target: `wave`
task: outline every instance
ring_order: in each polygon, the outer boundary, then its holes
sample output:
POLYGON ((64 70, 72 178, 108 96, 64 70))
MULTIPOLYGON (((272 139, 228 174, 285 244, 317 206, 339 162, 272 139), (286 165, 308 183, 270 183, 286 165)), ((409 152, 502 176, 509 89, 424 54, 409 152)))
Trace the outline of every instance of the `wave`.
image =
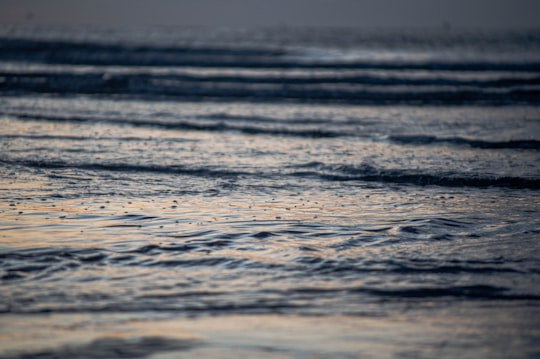
POLYGON ((304 170, 292 172, 292 175, 300 177, 315 177, 330 181, 357 181, 415 185, 420 186, 467 187, 483 188, 496 187, 522 189, 531 189, 536 190, 540 189, 540 178, 528 178, 512 176, 489 177, 478 174, 448 173, 433 173, 409 170, 407 169, 389 169, 379 168, 366 164, 362 164, 357 166, 339 165, 327 165, 317 162, 312 162, 302 166, 304 170))
POLYGON ((142 358, 152 356, 159 353, 171 351, 176 352, 189 350, 200 345, 199 341, 192 339, 181 339, 172 337, 158 336, 141 336, 134 338, 124 338, 116 336, 105 336, 93 340, 88 343, 75 343, 68 345, 39 350, 28 350, 14 351, 1 358, 6 359, 50 358, 64 359, 75 358, 83 359, 102 358, 118 359, 127 358, 142 358))
POLYGON ((468 299, 491 300, 536 300, 540 299, 540 295, 524 293, 512 293, 509 288, 486 285, 467 285, 465 286, 431 287, 415 287, 399 289, 392 289, 363 287, 344 289, 300 288, 291 292, 304 294, 308 293, 314 295, 326 295, 338 293, 359 293, 379 297, 383 297, 396 299, 433 298, 454 297, 468 299))
POLYGON ((200 56, 211 57, 226 56, 234 56, 254 58, 259 57, 272 57, 281 56, 285 53, 281 50, 247 47, 240 48, 222 47, 188 46, 154 46, 131 44, 86 42, 82 41, 53 40, 14 38, 5 37, 0 39, 0 48, 2 52, 0 58, 5 59, 28 60, 34 60, 46 62, 77 63, 83 61, 96 61, 100 63, 107 60, 111 61, 132 58, 145 63, 162 59, 165 63, 169 63, 168 59, 174 59, 174 55, 182 58, 200 56))
MULTIPOLYGON (((418 267, 411 267, 407 261, 400 263, 395 260, 376 262, 365 262, 360 259, 324 260, 319 257, 297 257, 285 264, 265 263, 255 261, 247 255, 243 258, 223 256, 198 256, 195 252, 208 253, 208 248, 217 242, 202 234, 198 240, 169 245, 147 245, 119 250, 107 250, 99 248, 43 248, 21 249, 0 253, 2 264, 0 269, 4 274, 0 279, 7 285, 14 286, 26 282, 37 282, 42 279, 65 275, 66 271, 83 271, 87 267, 102 265, 114 267, 178 268, 215 267, 244 270, 250 268, 266 269, 282 272, 283 276, 297 278, 316 274, 323 277, 365 274, 398 276, 414 274, 452 275, 461 274, 480 276, 488 274, 509 275, 536 273, 536 271, 514 269, 516 263, 508 262, 476 261, 472 263, 461 261, 445 265, 438 260, 433 260, 418 267)), ((434 298, 459 298, 473 300, 539 300, 540 296, 534 289, 524 292, 507 287, 478 284, 453 286, 423 286, 415 285, 399 288, 366 285, 352 286, 344 282, 335 288, 322 287, 297 287, 281 290, 276 288, 261 290, 260 294, 263 298, 271 294, 274 300, 254 302, 248 299, 238 301, 232 306, 222 301, 232 293, 225 289, 209 291, 196 287, 182 287, 159 293, 140 291, 135 297, 121 298, 114 294, 100 293, 67 293, 66 297, 75 302, 51 306, 47 302, 32 301, 32 305, 16 305, 0 309, 3 313, 62 312, 106 312, 110 311, 175 310, 181 309, 188 312, 224 312, 232 310, 264 310, 308 308, 316 303, 298 305, 285 298, 325 297, 358 295, 373 297, 383 301, 434 298), (201 298, 207 299, 203 306, 194 302, 201 298)), ((536 268, 533 262, 530 268, 536 268)))
POLYGON ((19 79, 14 81, 4 79, 0 84, 0 91, 10 95, 34 93, 70 96, 80 94, 103 96, 108 95, 116 95, 122 98, 138 98, 148 100, 173 99, 191 101, 241 101, 264 102, 320 103, 383 105, 409 104, 414 105, 461 105, 474 104, 479 106, 527 104, 540 104, 540 90, 535 87, 509 88, 498 89, 466 87, 462 88, 428 87, 416 87, 405 86, 383 87, 330 85, 326 84, 316 85, 278 85, 223 83, 198 83, 178 81, 140 81, 128 78, 94 78, 89 81, 65 81, 60 78, 43 79, 38 77, 28 81, 19 79))
POLYGON ((535 72, 540 71, 540 62, 535 61, 523 62, 502 62, 481 60, 466 62, 440 61, 374 61, 370 60, 358 61, 317 61, 292 59, 294 52, 281 49, 226 47, 180 46, 150 46, 119 44, 103 44, 88 42, 2 38, 0 42, 0 59, 6 61, 19 61, 55 64, 144 66, 228 67, 233 68, 275 68, 279 69, 296 68, 357 69, 438 70, 453 71, 518 71, 535 72))
POLYGON ((396 298, 427 298, 454 297, 472 299, 497 300, 536 300, 540 299, 540 295, 529 294, 509 293, 508 288, 485 285, 473 285, 471 286, 461 286, 416 288, 400 289, 371 289, 359 288, 360 292, 367 292, 372 295, 381 296, 386 296, 396 298))
POLYGON ((139 172, 182 175, 202 177, 217 177, 224 178, 235 177, 243 175, 250 175, 249 172, 226 170, 222 170, 209 167, 190 167, 179 165, 162 166, 156 165, 137 165, 118 163, 72 163, 61 161, 25 160, 12 161, 8 160, 0 159, 0 163, 11 165, 25 166, 25 167, 45 169, 78 169, 92 171, 123 172, 139 172))
POLYGON ((531 86, 540 85, 540 77, 535 75, 520 77, 503 74, 487 79, 477 78, 463 78, 434 74, 412 77, 405 73, 399 73, 380 75, 354 75, 337 72, 327 73, 309 72, 307 74, 267 73, 258 72, 245 74, 237 72, 232 74, 195 74, 191 73, 178 74, 168 73, 164 74, 154 73, 146 73, 138 69, 125 73, 112 73, 103 70, 93 71, 74 72, 67 69, 63 71, 0 71, 4 86, 10 85, 52 82, 78 84, 82 87, 86 84, 98 83, 102 82, 119 84, 131 82, 149 85, 157 81, 170 81, 196 83, 207 83, 266 84, 297 85, 336 84, 353 84, 387 86, 466 86, 470 87, 493 88, 513 86, 531 86))
MULTIPOLYGON (((525 263, 521 261, 502 260, 461 260, 443 261, 427 258, 421 260, 405 259, 369 260, 346 258, 338 260, 307 256, 292 257, 288 263, 265 263, 257 261, 250 257, 205 256, 191 255, 198 253, 208 254, 209 249, 235 248, 246 244, 235 241, 248 237, 263 240, 268 237, 261 238, 257 232, 244 232, 230 235, 235 239, 228 240, 222 239, 224 234, 217 231, 201 231, 171 237, 181 242, 168 244, 147 244, 124 249, 110 250, 99 248, 86 248, 82 249, 65 247, 18 249, 0 253, 1 268, 5 273, 1 280, 17 280, 36 275, 52 275, 66 269, 66 265, 72 268, 97 265, 160 267, 190 267, 222 265, 231 268, 258 268, 279 269, 289 271, 294 275, 301 275, 308 266, 311 273, 317 273, 321 275, 331 275, 349 273, 374 273, 381 272, 401 275, 427 273, 448 274, 466 273, 470 274, 499 273, 518 273, 525 274, 538 272, 536 262, 525 263)), ((107 220, 128 221, 136 225, 149 220, 145 216, 125 216, 111 217, 107 220)), ((290 234, 284 230, 279 230, 271 236, 286 236, 290 234)), ((374 242, 382 241, 379 235, 374 235, 374 242)), ((345 239, 342 246, 352 248, 345 239)), ((341 247, 341 252, 348 249, 341 247)))
MULTIPOLYGON (((96 137, 86 136, 55 135, 43 135, 21 134, 2 134, 0 138, 9 139, 20 139, 52 141, 95 141, 96 137)), ((140 137, 126 136, 116 137, 100 136, 98 140, 109 140, 113 141, 134 142, 147 142, 148 138, 144 137, 140 137)), ((180 138, 170 138, 161 141, 170 142, 197 142, 199 141, 194 139, 180 138)))
POLYGON ((199 78, 193 79, 144 75, 116 75, 30 74, 17 74, 3 73, 0 77, 0 92, 8 94, 41 93, 59 95, 71 95, 82 94, 102 96, 106 95, 153 100, 170 99, 196 101, 264 101, 322 103, 369 104, 387 105, 392 104, 441 104, 512 105, 517 103, 530 104, 540 104, 540 92, 538 79, 520 80, 515 78, 511 81, 529 81, 525 86, 483 87, 481 81, 476 86, 443 86, 435 80, 427 86, 407 85, 405 80, 389 80, 390 82, 375 84, 372 78, 371 83, 348 84, 340 82, 336 83, 327 83, 314 81, 310 83, 276 82, 237 82, 208 80, 199 78))
POLYGON ((389 136, 389 140, 396 143, 408 145, 423 145, 440 144, 463 145, 475 148, 488 149, 523 149, 540 150, 540 141, 536 140, 520 140, 498 141, 477 140, 458 137, 444 137, 442 138, 434 136, 418 135, 401 135, 397 136, 389 136))
MULTIPOLYGON (((115 125, 139 127, 158 128, 169 130, 178 130, 216 132, 232 131, 252 135, 269 135, 314 138, 328 138, 357 136, 368 138, 366 133, 355 133, 354 127, 360 124, 367 124, 364 119, 357 120, 351 119, 334 124, 331 129, 327 129, 328 119, 317 118, 283 119, 275 117, 236 115, 230 115, 225 113, 191 116, 192 120, 174 120, 160 121, 117 117, 77 116, 53 116, 23 112, 4 112, 3 115, 10 116, 23 120, 68 123, 104 123, 115 125)), ((520 139, 504 141, 494 141, 456 137, 440 137, 428 135, 393 135, 381 138, 397 144, 415 146, 438 145, 462 146, 483 149, 496 150, 503 149, 540 151, 540 141, 532 139, 520 139)), ((76 141, 95 140, 95 137, 81 136, 60 136, 19 134, 15 135, 5 134, 2 138, 21 138, 35 140, 71 140, 76 141)), ((100 137, 100 140, 146 141, 148 138, 129 137, 100 137)), ((162 117, 166 119, 174 119, 175 115, 171 113, 155 113, 153 117, 162 117)), ((191 142, 196 140, 181 138, 174 138, 166 141, 183 142, 191 142)), ((380 141, 380 137, 372 137, 372 141, 380 141)))
POLYGON ((290 171, 285 173, 259 170, 255 172, 250 172, 210 167, 193 167, 178 165, 161 166, 157 165, 137 165, 125 163, 72 163, 61 161, 31 160, 18 160, 0 159, 0 164, 43 169, 76 169, 92 171, 152 173, 182 175, 209 178, 216 178, 261 177, 269 179, 286 176, 309 178, 316 178, 328 181, 335 181, 339 182, 350 181, 373 182, 385 184, 400 184, 422 186, 463 187, 486 188, 491 187, 540 190, 540 179, 504 175, 490 177, 479 174, 449 173, 435 173, 416 171, 405 169, 391 169, 377 168, 371 165, 363 164, 357 166, 337 165, 326 165, 317 162, 294 166, 290 166, 290 171))
MULTIPOLYGON (((127 125, 138 127, 160 128, 170 130, 181 130, 215 132, 234 131, 252 135, 271 135, 322 138, 328 138, 342 136, 350 136, 351 133, 326 130, 317 128, 313 129, 293 129, 285 127, 270 127, 230 124, 224 120, 232 120, 231 116, 214 115, 198 117, 201 119, 212 119, 215 121, 207 122, 191 121, 187 120, 163 122, 158 121, 138 120, 120 118, 102 117, 62 116, 37 115, 21 113, 3 113, 6 115, 11 115, 23 120, 34 120, 52 122, 96 123, 104 123, 116 125, 127 125)), ((251 119, 258 121, 259 117, 245 117, 234 118, 248 121, 251 119)), ((271 117, 266 119, 271 122, 271 117)))

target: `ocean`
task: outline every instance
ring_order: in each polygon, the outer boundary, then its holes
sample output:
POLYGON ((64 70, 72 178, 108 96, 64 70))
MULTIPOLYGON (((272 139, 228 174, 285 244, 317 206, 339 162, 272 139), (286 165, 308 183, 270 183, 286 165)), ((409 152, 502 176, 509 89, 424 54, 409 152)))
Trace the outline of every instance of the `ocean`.
POLYGON ((0 358, 15 358, 307 358, 539 358, 540 352, 540 31, 431 29, 259 28, 154 27, 117 29, 88 27, 27 27, 0 27, 0 358))

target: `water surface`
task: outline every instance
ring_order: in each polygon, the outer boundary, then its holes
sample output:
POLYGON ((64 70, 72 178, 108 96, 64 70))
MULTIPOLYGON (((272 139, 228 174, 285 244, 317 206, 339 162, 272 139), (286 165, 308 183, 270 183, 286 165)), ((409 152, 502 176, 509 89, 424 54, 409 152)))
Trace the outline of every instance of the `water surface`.
POLYGON ((539 244, 540 134, 540 36, 539 32, 421 31, 376 31, 295 29, 225 30, 188 28, 139 30, 2 28, 0 42, 0 356, 8 358, 173 357, 391 357, 532 358, 540 354, 540 248, 539 244))

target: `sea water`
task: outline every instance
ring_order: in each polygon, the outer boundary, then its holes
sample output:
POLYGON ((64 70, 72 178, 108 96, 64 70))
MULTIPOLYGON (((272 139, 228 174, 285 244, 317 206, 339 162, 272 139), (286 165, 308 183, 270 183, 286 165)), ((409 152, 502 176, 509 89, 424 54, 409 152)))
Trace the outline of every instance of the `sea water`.
POLYGON ((540 31, 376 30, 279 28, 251 29, 169 28, 135 29, 6 27, 0 33, 0 356, 4 358, 186 357, 235 358, 239 356, 270 358, 355 357, 534 358, 540 354, 540 31))

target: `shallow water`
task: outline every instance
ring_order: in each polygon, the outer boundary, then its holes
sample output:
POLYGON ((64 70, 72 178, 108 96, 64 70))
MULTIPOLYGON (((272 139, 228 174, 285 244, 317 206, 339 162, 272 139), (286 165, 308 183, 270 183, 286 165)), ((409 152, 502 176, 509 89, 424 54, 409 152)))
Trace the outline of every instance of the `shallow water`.
POLYGON ((346 357, 536 357, 540 352, 540 248, 539 244, 540 126, 538 87, 540 44, 538 33, 357 32, 350 30, 270 30, 246 31, 189 29, 134 31, 3 28, 0 39, 0 313, 0 357, 130 357, 346 357))

